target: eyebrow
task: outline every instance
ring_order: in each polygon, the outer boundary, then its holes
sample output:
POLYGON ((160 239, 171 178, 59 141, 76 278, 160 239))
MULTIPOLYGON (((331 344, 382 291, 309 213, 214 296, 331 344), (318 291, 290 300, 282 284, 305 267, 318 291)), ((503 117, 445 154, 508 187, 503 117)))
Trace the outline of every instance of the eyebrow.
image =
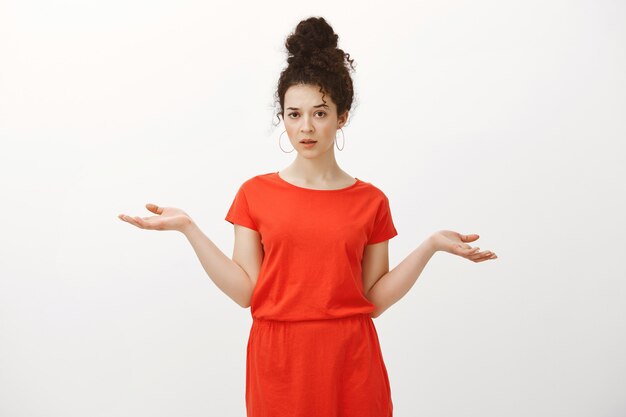
MULTIPOLYGON (((325 104, 319 104, 312 107, 316 108, 323 107, 329 108, 329 106, 325 104)), ((287 110, 300 110, 299 108, 295 107, 288 107, 287 110)))

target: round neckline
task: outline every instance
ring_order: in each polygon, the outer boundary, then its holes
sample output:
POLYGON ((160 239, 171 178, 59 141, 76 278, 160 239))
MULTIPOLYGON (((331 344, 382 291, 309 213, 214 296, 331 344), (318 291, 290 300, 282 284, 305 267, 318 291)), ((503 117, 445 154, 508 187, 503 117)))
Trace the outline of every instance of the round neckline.
POLYGON ((362 181, 355 176, 355 182, 349 186, 337 189, 316 189, 304 187, 299 186, 291 183, 282 178, 279 174, 279 172, 275 172, 274 174, 277 179, 281 182, 297 189, 305 190, 310 191, 331 192, 336 191, 342 191, 347 190, 353 188, 362 181))

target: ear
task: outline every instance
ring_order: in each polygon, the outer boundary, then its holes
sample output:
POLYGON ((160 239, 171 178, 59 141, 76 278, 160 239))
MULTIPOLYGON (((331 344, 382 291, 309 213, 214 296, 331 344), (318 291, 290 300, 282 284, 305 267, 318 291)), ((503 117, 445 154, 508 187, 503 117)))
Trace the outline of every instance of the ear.
POLYGON ((345 124, 346 123, 348 118, 349 112, 347 109, 343 114, 338 117, 338 122, 337 129, 342 128, 345 124))

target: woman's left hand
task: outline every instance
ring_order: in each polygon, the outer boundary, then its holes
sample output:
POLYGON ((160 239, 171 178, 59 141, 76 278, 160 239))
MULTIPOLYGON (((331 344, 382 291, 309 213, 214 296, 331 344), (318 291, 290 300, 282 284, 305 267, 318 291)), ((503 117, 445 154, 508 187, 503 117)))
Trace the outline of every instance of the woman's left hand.
POLYGON ((479 252, 480 248, 476 247, 472 248, 467 242, 471 242, 476 241, 479 237, 479 235, 475 234, 464 235, 450 230, 441 230, 430 236, 436 250, 448 252, 465 258, 475 262, 480 262, 492 259, 497 259, 496 253, 489 251, 485 251, 479 252))

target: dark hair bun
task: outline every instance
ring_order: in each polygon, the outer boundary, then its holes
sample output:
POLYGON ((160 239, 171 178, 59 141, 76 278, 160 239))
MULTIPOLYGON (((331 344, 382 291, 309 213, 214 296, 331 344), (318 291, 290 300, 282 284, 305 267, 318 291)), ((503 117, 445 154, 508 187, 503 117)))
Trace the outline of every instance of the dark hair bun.
POLYGON ((291 56, 288 59, 288 63, 292 63, 293 59, 308 58, 312 55, 323 50, 337 47, 339 38, 332 28, 323 17, 312 17, 300 22, 293 33, 287 39, 285 43, 287 50, 291 56))
POLYGON ((324 96, 329 95, 336 105, 337 115, 343 115, 346 111, 351 109, 354 93, 353 82, 349 72, 354 70, 354 63, 349 54, 338 48, 338 36, 328 22, 322 17, 310 17, 299 22, 294 31, 285 39, 285 46, 288 53, 287 66, 281 73, 275 95, 280 106, 277 115, 284 115, 283 105, 286 91, 293 85, 305 84, 320 87, 319 91, 323 93, 322 100, 326 103, 324 96))

